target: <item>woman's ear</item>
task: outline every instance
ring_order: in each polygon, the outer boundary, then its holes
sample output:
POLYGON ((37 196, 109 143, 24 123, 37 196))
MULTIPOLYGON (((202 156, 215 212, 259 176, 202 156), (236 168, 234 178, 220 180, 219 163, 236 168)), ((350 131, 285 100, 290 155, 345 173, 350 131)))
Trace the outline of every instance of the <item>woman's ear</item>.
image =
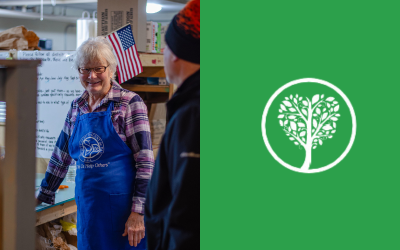
POLYGON ((114 72, 111 72, 110 70, 109 75, 109 77, 112 81, 114 74, 114 72))

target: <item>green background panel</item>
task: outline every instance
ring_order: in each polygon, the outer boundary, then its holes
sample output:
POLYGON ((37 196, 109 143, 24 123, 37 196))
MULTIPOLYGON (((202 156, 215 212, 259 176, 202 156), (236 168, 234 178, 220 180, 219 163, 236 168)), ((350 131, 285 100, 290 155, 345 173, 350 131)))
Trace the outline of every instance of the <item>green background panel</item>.
POLYGON ((396 1, 254 1, 250 2, 214 1, 202 1, 202 28, 201 59, 202 63, 201 176, 201 249, 305 249, 309 250, 334 249, 397 249, 399 245, 400 204, 399 199, 400 182, 399 145, 400 46, 399 17, 400 3, 396 1), (353 105, 357 119, 357 134, 352 148, 343 161, 328 171, 314 174, 303 174, 288 170, 275 161, 265 146, 261 131, 261 118, 268 100, 275 91, 288 82, 307 77, 322 79, 335 85, 345 93, 353 105))

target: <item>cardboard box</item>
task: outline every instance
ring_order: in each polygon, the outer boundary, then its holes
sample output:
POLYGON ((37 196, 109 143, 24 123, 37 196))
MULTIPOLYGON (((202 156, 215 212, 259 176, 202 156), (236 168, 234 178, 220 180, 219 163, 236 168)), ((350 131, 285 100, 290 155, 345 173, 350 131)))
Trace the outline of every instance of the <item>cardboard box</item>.
POLYGON ((120 28, 130 22, 137 49, 137 50, 142 52, 146 52, 146 0, 115 0, 111 1, 107 0, 98 0, 97 5, 98 21, 97 36, 104 36, 120 28))
POLYGON ((146 38, 146 52, 156 53, 160 53, 161 43, 161 23, 153 22, 151 21, 146 23, 146 30, 147 34, 146 38))
POLYGON ((153 33, 151 32, 152 30, 152 22, 146 22, 146 52, 151 52, 152 47, 153 33))
POLYGON ((157 147, 161 142, 161 140, 164 134, 166 126, 166 103, 153 103, 151 106, 149 116, 150 127, 152 140, 153 147, 155 146, 157 147))
POLYGON ((165 40, 165 36, 168 26, 161 26, 160 38, 161 40, 160 52, 163 53, 164 53, 165 44, 166 44, 165 40))
POLYGON ((76 247, 77 247, 77 236, 75 235, 71 235, 67 232, 63 232, 66 239, 67 243, 72 245, 76 247))
POLYGON ((158 154, 159 149, 159 145, 153 145, 153 151, 154 159, 156 159, 158 154))

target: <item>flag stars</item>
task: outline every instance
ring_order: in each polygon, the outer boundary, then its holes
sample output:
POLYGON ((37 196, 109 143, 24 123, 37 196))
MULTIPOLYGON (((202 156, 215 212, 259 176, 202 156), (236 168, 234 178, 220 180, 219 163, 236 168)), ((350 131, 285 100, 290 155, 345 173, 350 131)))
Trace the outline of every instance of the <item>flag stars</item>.
POLYGON ((121 41, 123 49, 126 50, 131 47, 135 44, 134 41, 131 28, 129 27, 131 26, 126 26, 126 27, 118 31, 117 32, 118 36, 121 41))

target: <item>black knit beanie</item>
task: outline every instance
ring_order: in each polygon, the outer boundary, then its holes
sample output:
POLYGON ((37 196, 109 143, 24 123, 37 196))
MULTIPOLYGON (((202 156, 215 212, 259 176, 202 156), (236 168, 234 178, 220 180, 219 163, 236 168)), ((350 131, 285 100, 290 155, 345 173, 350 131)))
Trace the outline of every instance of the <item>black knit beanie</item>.
POLYGON ((179 58, 193 63, 200 64, 200 0, 192 0, 176 15, 175 15, 168 28, 165 36, 165 40, 168 46, 175 55, 179 58))

